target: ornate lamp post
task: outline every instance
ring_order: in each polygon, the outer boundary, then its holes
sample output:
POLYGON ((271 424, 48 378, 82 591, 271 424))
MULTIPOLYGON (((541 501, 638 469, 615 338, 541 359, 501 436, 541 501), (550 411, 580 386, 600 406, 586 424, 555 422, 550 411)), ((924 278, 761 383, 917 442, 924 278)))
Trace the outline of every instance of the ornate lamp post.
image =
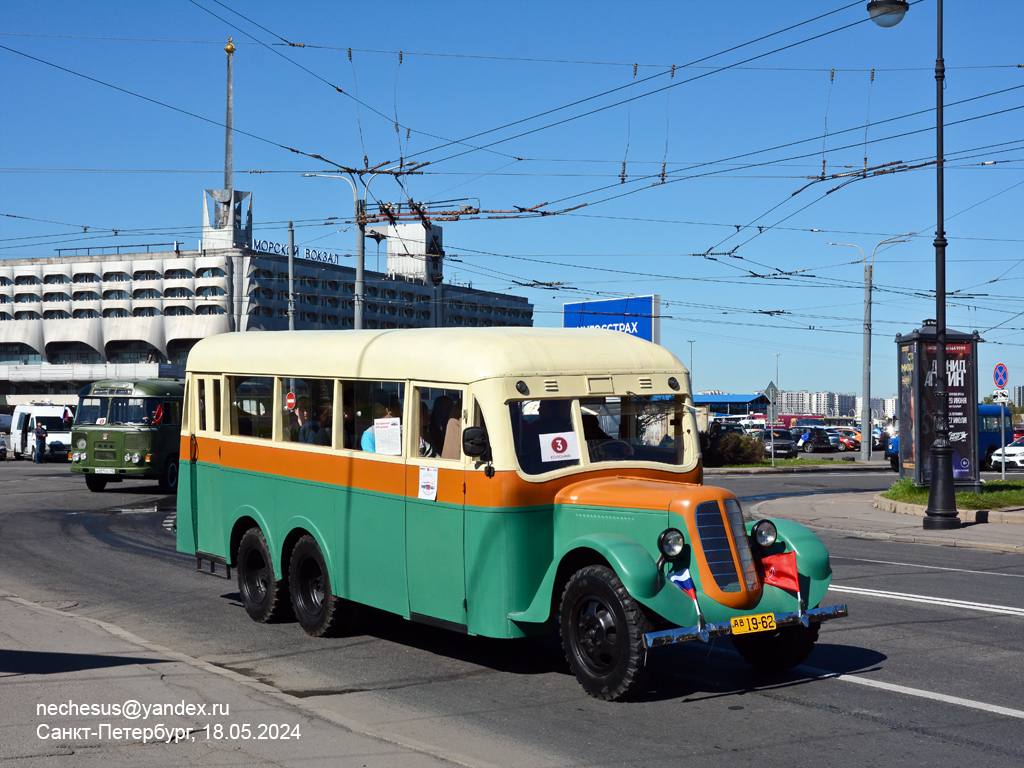
MULTIPOLYGON (((934 241, 936 284, 936 360, 934 432, 934 442, 931 449, 931 473, 928 504, 923 524, 924 529, 951 529, 960 527, 955 498, 952 458, 952 448, 949 441, 949 414, 946 342, 945 236, 944 229, 944 191, 943 104, 944 62, 942 55, 943 29, 943 1, 937 0, 937 52, 935 68, 936 92, 936 137, 937 207, 936 237, 934 241)), ((873 21, 883 27, 891 27, 899 23, 910 6, 907 0, 869 0, 867 7, 873 21)))

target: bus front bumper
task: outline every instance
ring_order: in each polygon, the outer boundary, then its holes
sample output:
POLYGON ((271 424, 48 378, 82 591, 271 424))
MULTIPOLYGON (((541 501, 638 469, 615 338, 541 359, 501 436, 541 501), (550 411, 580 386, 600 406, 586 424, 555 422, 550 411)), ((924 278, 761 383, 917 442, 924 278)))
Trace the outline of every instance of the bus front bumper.
MULTIPOLYGON (((707 642, 713 637, 733 634, 730 622, 710 623, 702 623, 695 626, 678 628, 647 633, 644 636, 645 646, 649 648, 696 640, 707 642)), ((810 609, 805 611, 778 614, 774 615, 776 627, 796 626, 801 625, 805 627, 812 623, 820 623, 827 620, 849 616, 846 604, 841 604, 810 609)))

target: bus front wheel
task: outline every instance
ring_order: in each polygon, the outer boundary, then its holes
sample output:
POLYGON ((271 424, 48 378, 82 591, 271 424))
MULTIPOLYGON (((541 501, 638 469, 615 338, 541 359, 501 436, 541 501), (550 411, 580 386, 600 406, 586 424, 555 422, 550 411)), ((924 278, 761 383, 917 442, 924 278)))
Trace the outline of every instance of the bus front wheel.
POLYGON ((332 594, 329 574, 323 555, 314 538, 308 534, 301 537, 295 545, 291 558, 289 570, 289 581, 292 605, 297 619, 305 632, 313 637, 327 637, 339 634, 343 626, 344 616, 344 601, 332 594))
POLYGON ((106 479, 93 474, 87 474, 85 477, 87 487, 90 491, 99 492, 103 490, 107 483, 106 479))
POLYGON ((560 629, 564 651, 571 669, 586 692, 597 699, 616 700, 627 696, 641 685, 646 673, 643 635, 652 628, 642 608, 635 602, 613 570, 603 565, 595 565, 581 569, 570 578, 563 593, 560 608, 560 629))
POLYGON ((257 527, 253 527, 243 535, 238 547, 236 564, 239 590, 242 602, 249 616, 256 622, 265 623, 280 621, 288 617, 289 604, 287 599, 288 585, 285 579, 277 580, 274 574, 272 557, 262 531, 257 527))

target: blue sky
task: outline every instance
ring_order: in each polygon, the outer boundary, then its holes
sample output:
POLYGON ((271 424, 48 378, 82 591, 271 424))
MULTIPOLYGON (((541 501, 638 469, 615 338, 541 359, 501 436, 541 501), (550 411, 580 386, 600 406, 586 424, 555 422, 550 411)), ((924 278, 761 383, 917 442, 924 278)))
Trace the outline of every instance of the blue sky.
MULTIPOLYGON (((936 2, 917 1, 899 26, 885 30, 866 20, 865 3, 531 2, 250 2, 202 0, 3 3, 0 19, 0 258, 54 256, 57 248, 182 242, 192 249, 200 237, 202 189, 223 186, 225 41, 234 37, 234 187, 252 192, 256 237, 286 243, 288 220, 296 222, 296 244, 353 254, 352 195, 347 182, 301 175, 353 167, 430 161, 418 175, 374 178, 367 200, 477 206, 484 211, 542 210, 505 219, 486 213, 443 224, 447 279, 526 296, 535 304, 537 326, 561 325, 561 305, 591 298, 659 294, 663 304, 662 342, 689 365, 691 349, 695 387, 740 393, 761 389, 779 373, 780 388, 860 392, 862 360, 863 270, 858 245, 870 256, 881 241, 909 232, 911 238, 876 250, 872 395, 895 394, 895 333, 908 333, 934 314, 936 2)), ((1024 2, 995 0, 985 4, 946 1, 944 45, 948 325, 981 332, 979 384, 987 394, 996 362, 1008 364, 1011 386, 1024 383, 1024 72, 1024 2)), ((374 268, 378 246, 370 240, 367 266, 374 268)))

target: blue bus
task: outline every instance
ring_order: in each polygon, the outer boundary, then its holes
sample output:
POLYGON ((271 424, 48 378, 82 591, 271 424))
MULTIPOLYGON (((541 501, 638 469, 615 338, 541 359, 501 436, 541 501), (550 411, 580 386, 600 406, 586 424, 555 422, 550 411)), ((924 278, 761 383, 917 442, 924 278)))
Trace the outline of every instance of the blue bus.
MULTIPOLYGON (((978 454, 981 470, 993 470, 991 456, 995 450, 1013 441, 1014 435, 1011 409, 1005 406, 982 404, 978 406, 978 454), (1002 412, 1004 427, 1001 439, 1000 424, 1000 416, 1002 412)), ((885 455, 889 460, 893 471, 900 472, 899 453, 899 435, 889 437, 885 450, 885 455)))

